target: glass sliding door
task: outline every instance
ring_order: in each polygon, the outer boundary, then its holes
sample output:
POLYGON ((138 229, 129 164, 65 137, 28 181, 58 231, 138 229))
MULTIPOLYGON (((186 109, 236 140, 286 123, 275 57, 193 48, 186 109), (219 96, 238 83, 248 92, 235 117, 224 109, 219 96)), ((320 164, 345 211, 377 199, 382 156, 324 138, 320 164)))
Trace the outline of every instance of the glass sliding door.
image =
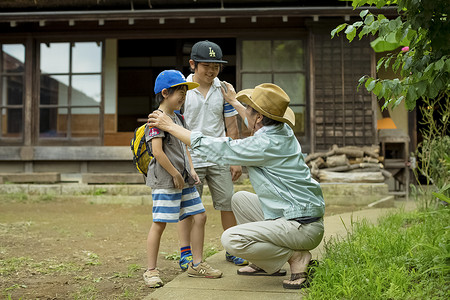
POLYGON ((0 142, 9 142, 20 143, 23 141, 24 127, 24 119, 25 75, 25 44, 0 44, 0 126, 0 142))
POLYGON ((40 90, 39 113, 39 140, 53 139, 75 140, 80 138, 101 140, 103 128, 103 116, 102 109, 103 105, 102 78, 102 42, 58 42, 54 43, 40 43, 40 90))

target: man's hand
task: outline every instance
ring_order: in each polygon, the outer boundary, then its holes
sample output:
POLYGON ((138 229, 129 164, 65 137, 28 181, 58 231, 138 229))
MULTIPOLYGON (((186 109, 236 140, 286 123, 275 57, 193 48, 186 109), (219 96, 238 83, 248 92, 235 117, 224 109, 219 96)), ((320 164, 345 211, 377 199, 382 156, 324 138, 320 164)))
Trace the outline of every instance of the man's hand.
POLYGON ((178 171, 177 173, 174 177, 173 175, 173 182, 176 189, 183 189, 185 184, 184 180, 182 176, 178 171))
POLYGON ((155 110, 150 114, 148 115, 148 119, 147 123, 152 127, 156 127, 164 131, 168 131, 170 125, 174 124, 171 118, 168 116, 163 112, 159 110, 155 110))
POLYGON ((232 181, 234 181, 238 180, 241 175, 242 175, 242 167, 240 166, 230 166, 230 169, 232 177, 232 181))
POLYGON ((227 89, 226 93, 223 87, 221 87, 221 88, 224 99, 229 103, 232 104, 232 102, 237 101, 236 97, 236 93, 234 87, 229 83, 225 81, 221 81, 226 85, 227 89))

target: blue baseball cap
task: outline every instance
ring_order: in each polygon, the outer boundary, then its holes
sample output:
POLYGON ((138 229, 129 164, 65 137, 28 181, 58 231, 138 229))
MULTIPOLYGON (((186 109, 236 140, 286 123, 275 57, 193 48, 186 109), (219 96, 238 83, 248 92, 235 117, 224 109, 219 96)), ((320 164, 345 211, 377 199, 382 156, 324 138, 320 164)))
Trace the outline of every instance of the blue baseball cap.
POLYGON ((155 83, 154 91, 156 95, 157 94, 160 93, 163 89, 167 89, 173 87, 182 85, 186 85, 188 90, 190 90, 198 87, 199 85, 198 83, 194 82, 187 82, 184 76, 180 71, 176 70, 165 70, 160 73, 157 77, 155 83))

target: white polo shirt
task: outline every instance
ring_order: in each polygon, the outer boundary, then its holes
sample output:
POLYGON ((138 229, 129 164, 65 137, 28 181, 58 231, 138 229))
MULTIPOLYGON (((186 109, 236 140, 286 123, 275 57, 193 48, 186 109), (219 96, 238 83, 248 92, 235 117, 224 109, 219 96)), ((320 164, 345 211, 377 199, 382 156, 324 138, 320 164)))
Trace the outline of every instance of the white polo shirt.
MULTIPOLYGON (((197 88, 192 90, 187 91, 183 114, 186 122, 190 130, 200 132, 206 136, 219 137, 225 137, 225 117, 231 117, 237 115, 238 113, 223 97, 221 90, 220 80, 216 76, 207 94, 206 99, 197 88)), ((211 166, 215 164, 209 163, 191 153, 193 163, 195 168, 211 166)), ((185 80, 192 83, 194 74, 190 74, 185 80)))

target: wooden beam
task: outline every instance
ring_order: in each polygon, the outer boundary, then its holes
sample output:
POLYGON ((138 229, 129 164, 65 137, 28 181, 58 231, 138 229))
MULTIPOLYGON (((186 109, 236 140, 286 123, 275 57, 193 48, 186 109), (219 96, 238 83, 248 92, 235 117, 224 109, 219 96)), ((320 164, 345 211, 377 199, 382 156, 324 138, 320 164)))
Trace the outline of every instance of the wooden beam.
MULTIPOLYGON (((281 7, 277 8, 267 7, 261 8, 245 8, 203 9, 155 9, 143 10, 91 11, 57 11, 0 13, 0 22, 38 22, 42 20, 51 21, 65 21, 69 20, 80 21, 96 21, 100 19, 109 20, 148 19, 158 19, 162 18, 173 19, 184 19, 192 17, 197 18, 211 18, 224 17, 229 18, 247 16, 249 15, 258 17, 291 16, 309 17, 312 15, 323 17, 350 16, 358 16, 362 10, 368 9, 368 7, 361 7, 354 10, 352 7, 281 7)), ((398 16, 396 7, 389 7, 378 9, 370 8, 372 13, 377 14, 381 13, 386 16, 398 16)))

